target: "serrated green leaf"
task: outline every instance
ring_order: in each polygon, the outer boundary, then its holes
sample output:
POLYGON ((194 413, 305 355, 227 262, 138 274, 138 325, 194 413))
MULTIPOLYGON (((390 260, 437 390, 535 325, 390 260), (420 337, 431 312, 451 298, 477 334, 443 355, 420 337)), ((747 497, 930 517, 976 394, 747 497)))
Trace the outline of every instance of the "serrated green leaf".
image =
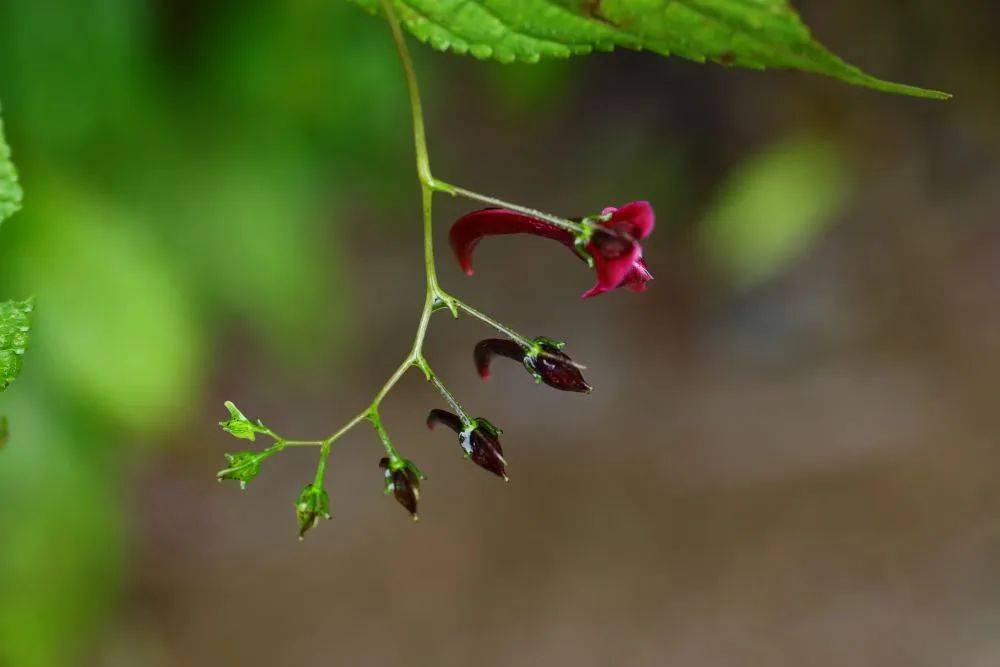
MULTIPOLYGON (((517 60, 532 62, 549 57, 566 57, 619 47, 651 50, 665 56, 676 55, 700 62, 711 60, 721 64, 759 69, 772 68, 796 69, 830 76, 852 84, 888 92, 946 100, 949 94, 878 79, 843 61, 815 40, 787 0, 392 0, 401 21, 418 39, 438 49, 511 63, 517 60)), ((381 0, 352 0, 370 12, 380 13, 381 0)))
POLYGON ((29 341, 31 322, 31 314, 34 309, 34 299, 29 299, 24 301, 8 301, 0 303, 0 392, 4 391, 16 378, 20 370, 23 356, 29 341))
POLYGON ((23 193, 18 181, 16 169, 11 161, 11 151, 5 139, 2 117, 0 117, 0 223, 18 211, 21 206, 23 193))

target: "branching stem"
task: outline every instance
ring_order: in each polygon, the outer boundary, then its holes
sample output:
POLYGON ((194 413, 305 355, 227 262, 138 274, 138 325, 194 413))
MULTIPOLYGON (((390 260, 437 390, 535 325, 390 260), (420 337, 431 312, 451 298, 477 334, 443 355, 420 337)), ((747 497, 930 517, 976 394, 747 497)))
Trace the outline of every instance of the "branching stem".
POLYGON ((570 220, 473 192, 435 179, 431 172, 419 86, 411 58, 392 0, 381 0, 383 11, 390 28, 404 72, 410 101, 417 172, 421 193, 426 293, 411 350, 377 392, 369 405, 334 433, 322 440, 285 440, 269 429, 267 434, 274 438, 276 452, 287 446, 320 446, 321 451, 315 479, 317 485, 322 483, 327 460, 332 444, 361 422, 367 420, 372 424, 389 458, 394 461, 401 460, 381 420, 380 404, 411 367, 418 367, 465 423, 472 423, 470 417, 432 369, 423 355, 423 347, 432 313, 447 307, 456 318, 461 310, 529 349, 533 341, 462 301, 445 293, 439 286, 434 262, 432 201, 436 191, 514 210, 534 217, 575 233, 585 232, 585 226, 570 220))
POLYGON ((491 196, 485 195, 439 181, 433 181, 433 187, 437 191, 489 204, 496 207, 505 208, 519 212, 531 217, 543 220, 555 226, 562 228, 575 234, 583 234, 588 231, 583 224, 534 209, 505 201, 491 196))
POLYGON ((472 420, 462 406, 434 372, 422 356, 418 361, 418 365, 424 372, 427 378, 435 387, 458 416, 462 419, 463 423, 471 423, 472 420))

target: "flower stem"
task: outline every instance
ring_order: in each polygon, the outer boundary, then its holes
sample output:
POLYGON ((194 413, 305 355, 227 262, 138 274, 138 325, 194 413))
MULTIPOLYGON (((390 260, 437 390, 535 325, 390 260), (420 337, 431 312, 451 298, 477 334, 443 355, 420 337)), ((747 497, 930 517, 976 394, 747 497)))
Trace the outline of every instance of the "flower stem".
POLYGON ((320 446, 326 441, 318 440, 290 440, 276 433, 273 429, 265 426, 261 432, 274 440, 275 446, 278 451, 286 447, 293 446, 320 446))
POLYGON ((412 118, 418 177, 421 183, 430 188, 434 181, 431 174, 425 134, 422 106, 417 79, 410 54, 391 0, 382 0, 382 6, 391 29, 399 57, 402 63, 409 93, 412 118))
POLYGON ((324 442, 332 445, 332 444, 363 420, 367 419, 371 408, 370 407, 358 414, 343 426, 336 432, 327 438, 324 442))
POLYGON ((372 409, 367 417, 377 432, 390 461, 394 463, 402 459, 393 446, 386 430, 382 423, 380 415, 377 409, 372 409))
POLYGON ((489 325, 528 349, 534 345, 533 341, 510 328, 491 317, 460 300, 454 297, 449 297, 456 307, 461 310, 489 325))
POLYGON ((465 422, 471 423, 469 416, 432 370, 423 356, 423 347, 431 316, 442 304, 448 307, 456 318, 460 309, 488 324, 524 346, 532 347, 532 341, 465 303, 445 293, 438 284, 434 259, 432 215, 432 200, 435 192, 442 192, 509 208, 546 221, 576 233, 584 232, 584 226, 562 218, 479 194, 434 179, 431 172, 419 86, 408 47, 391 0, 381 0, 383 11, 390 28, 406 79, 411 109, 417 174, 421 189, 421 195, 426 286, 425 297, 411 350, 380 388, 366 408, 324 440, 288 441, 270 432, 275 439, 275 452, 286 446, 320 446, 321 450, 316 479, 321 484, 331 445, 362 421, 368 420, 376 431, 386 452, 394 462, 401 458, 393 446, 381 419, 379 408, 384 399, 411 367, 419 368, 465 422))
POLYGON ((439 181, 431 181, 435 190, 500 207, 516 211, 528 216, 543 220, 551 224, 576 234, 584 234, 587 230, 585 225, 534 209, 504 201, 491 196, 485 195, 439 181))
POLYGON ((331 443, 330 441, 324 441, 321 446, 321 449, 317 466, 316 474, 314 480, 314 488, 322 488, 325 474, 326 464, 330 453, 331 443))
POLYGON ((420 357, 418 361, 418 365, 424 372, 427 378, 438 390, 442 396, 464 423, 472 423, 472 419, 453 395, 442 382, 424 358, 420 357))

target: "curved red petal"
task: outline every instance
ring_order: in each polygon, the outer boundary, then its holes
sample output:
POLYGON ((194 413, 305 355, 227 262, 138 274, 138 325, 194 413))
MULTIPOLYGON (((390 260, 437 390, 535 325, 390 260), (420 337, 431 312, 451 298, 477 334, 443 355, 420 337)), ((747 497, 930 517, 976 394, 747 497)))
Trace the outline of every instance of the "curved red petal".
POLYGON ((493 356, 500 355, 520 362, 524 360, 525 351, 520 345, 513 341, 506 339, 486 339, 477 343, 474 349, 474 359, 477 371, 482 379, 490 379, 490 366, 493 356))
POLYGON ((512 210, 500 208, 489 208, 470 213, 458 219, 453 225, 450 231, 450 242, 462 269, 468 275, 472 275, 473 271, 471 263, 473 251, 483 237, 488 236, 525 233, 552 239, 571 247, 573 243, 573 235, 569 232, 543 221, 512 210))
POLYGON ((611 212, 612 218, 603 224, 607 227, 623 231, 638 241, 647 237, 652 233, 655 223, 655 215, 651 204, 647 201, 635 201, 615 209, 605 209, 606 212, 611 212))
POLYGON ((428 428, 433 429, 437 423, 446 425, 457 433, 461 433, 463 429, 462 421, 458 416, 444 410, 438 409, 432 409, 428 415, 426 422, 428 428))
POLYGON ((585 299, 593 297, 608 291, 610 289, 603 286, 598 281, 593 287, 582 294, 581 298, 585 299))
POLYGON ((617 288, 623 283, 633 269, 634 265, 641 260, 642 250, 639 244, 622 237, 614 236, 608 233, 597 232, 586 248, 593 258, 598 281, 596 287, 585 293, 584 298, 617 288))
POLYGON ((620 286, 628 288, 634 291, 640 292, 646 289, 645 283, 654 278, 648 269, 644 260, 640 257, 633 265, 620 286))

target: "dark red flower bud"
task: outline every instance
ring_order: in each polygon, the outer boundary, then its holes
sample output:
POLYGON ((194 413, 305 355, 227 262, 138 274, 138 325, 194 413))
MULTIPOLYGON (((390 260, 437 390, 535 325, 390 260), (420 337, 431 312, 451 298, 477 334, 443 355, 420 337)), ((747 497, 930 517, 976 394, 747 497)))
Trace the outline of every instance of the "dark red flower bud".
POLYGON ((503 432, 484 418, 475 418, 472 423, 464 423, 460 417, 444 410, 434 409, 429 414, 427 420, 427 426, 432 429, 439 423, 449 427, 459 435, 459 443, 468 458, 481 467, 509 481, 506 472, 506 464, 498 435, 503 432))
POLYGON ((641 240, 649 236, 655 224, 655 215, 649 202, 637 201, 618 208, 606 207, 600 216, 584 219, 585 231, 578 235, 540 219, 510 209, 496 208, 484 209, 467 214, 454 223, 450 232, 451 245, 463 270, 469 275, 473 273, 471 262, 473 250, 485 236, 526 233, 556 240, 577 252, 591 256, 597 275, 597 284, 582 295, 586 298, 621 287, 641 292, 652 277, 642 257, 641 240))
POLYGON ((494 339, 481 340, 474 348, 474 358, 477 371, 481 378, 485 380, 490 378, 490 363, 495 355, 503 356, 520 362, 524 362, 525 350, 520 344, 508 339, 494 339))
POLYGON ((527 369, 537 378, 551 387, 564 391, 584 393, 592 393, 592 388, 584 379, 578 365, 573 362, 570 357, 561 351, 563 344, 546 339, 535 339, 538 349, 526 355, 524 362, 527 369))
POLYGON ((420 491, 420 480, 426 478, 411 461, 403 459, 392 459, 385 457, 380 460, 379 465, 384 472, 385 482, 384 493, 392 492, 397 502, 410 512, 414 520, 418 519, 417 512, 417 507, 420 491))
POLYGON ((490 364, 494 356, 499 355, 522 362, 526 369, 535 379, 559 390, 586 393, 590 393, 593 389, 584 379, 578 365, 562 351, 564 343, 543 337, 534 338, 532 348, 526 348, 516 342, 505 339, 485 339, 477 344, 474 351, 474 357, 478 373, 484 379, 490 378, 490 364))

